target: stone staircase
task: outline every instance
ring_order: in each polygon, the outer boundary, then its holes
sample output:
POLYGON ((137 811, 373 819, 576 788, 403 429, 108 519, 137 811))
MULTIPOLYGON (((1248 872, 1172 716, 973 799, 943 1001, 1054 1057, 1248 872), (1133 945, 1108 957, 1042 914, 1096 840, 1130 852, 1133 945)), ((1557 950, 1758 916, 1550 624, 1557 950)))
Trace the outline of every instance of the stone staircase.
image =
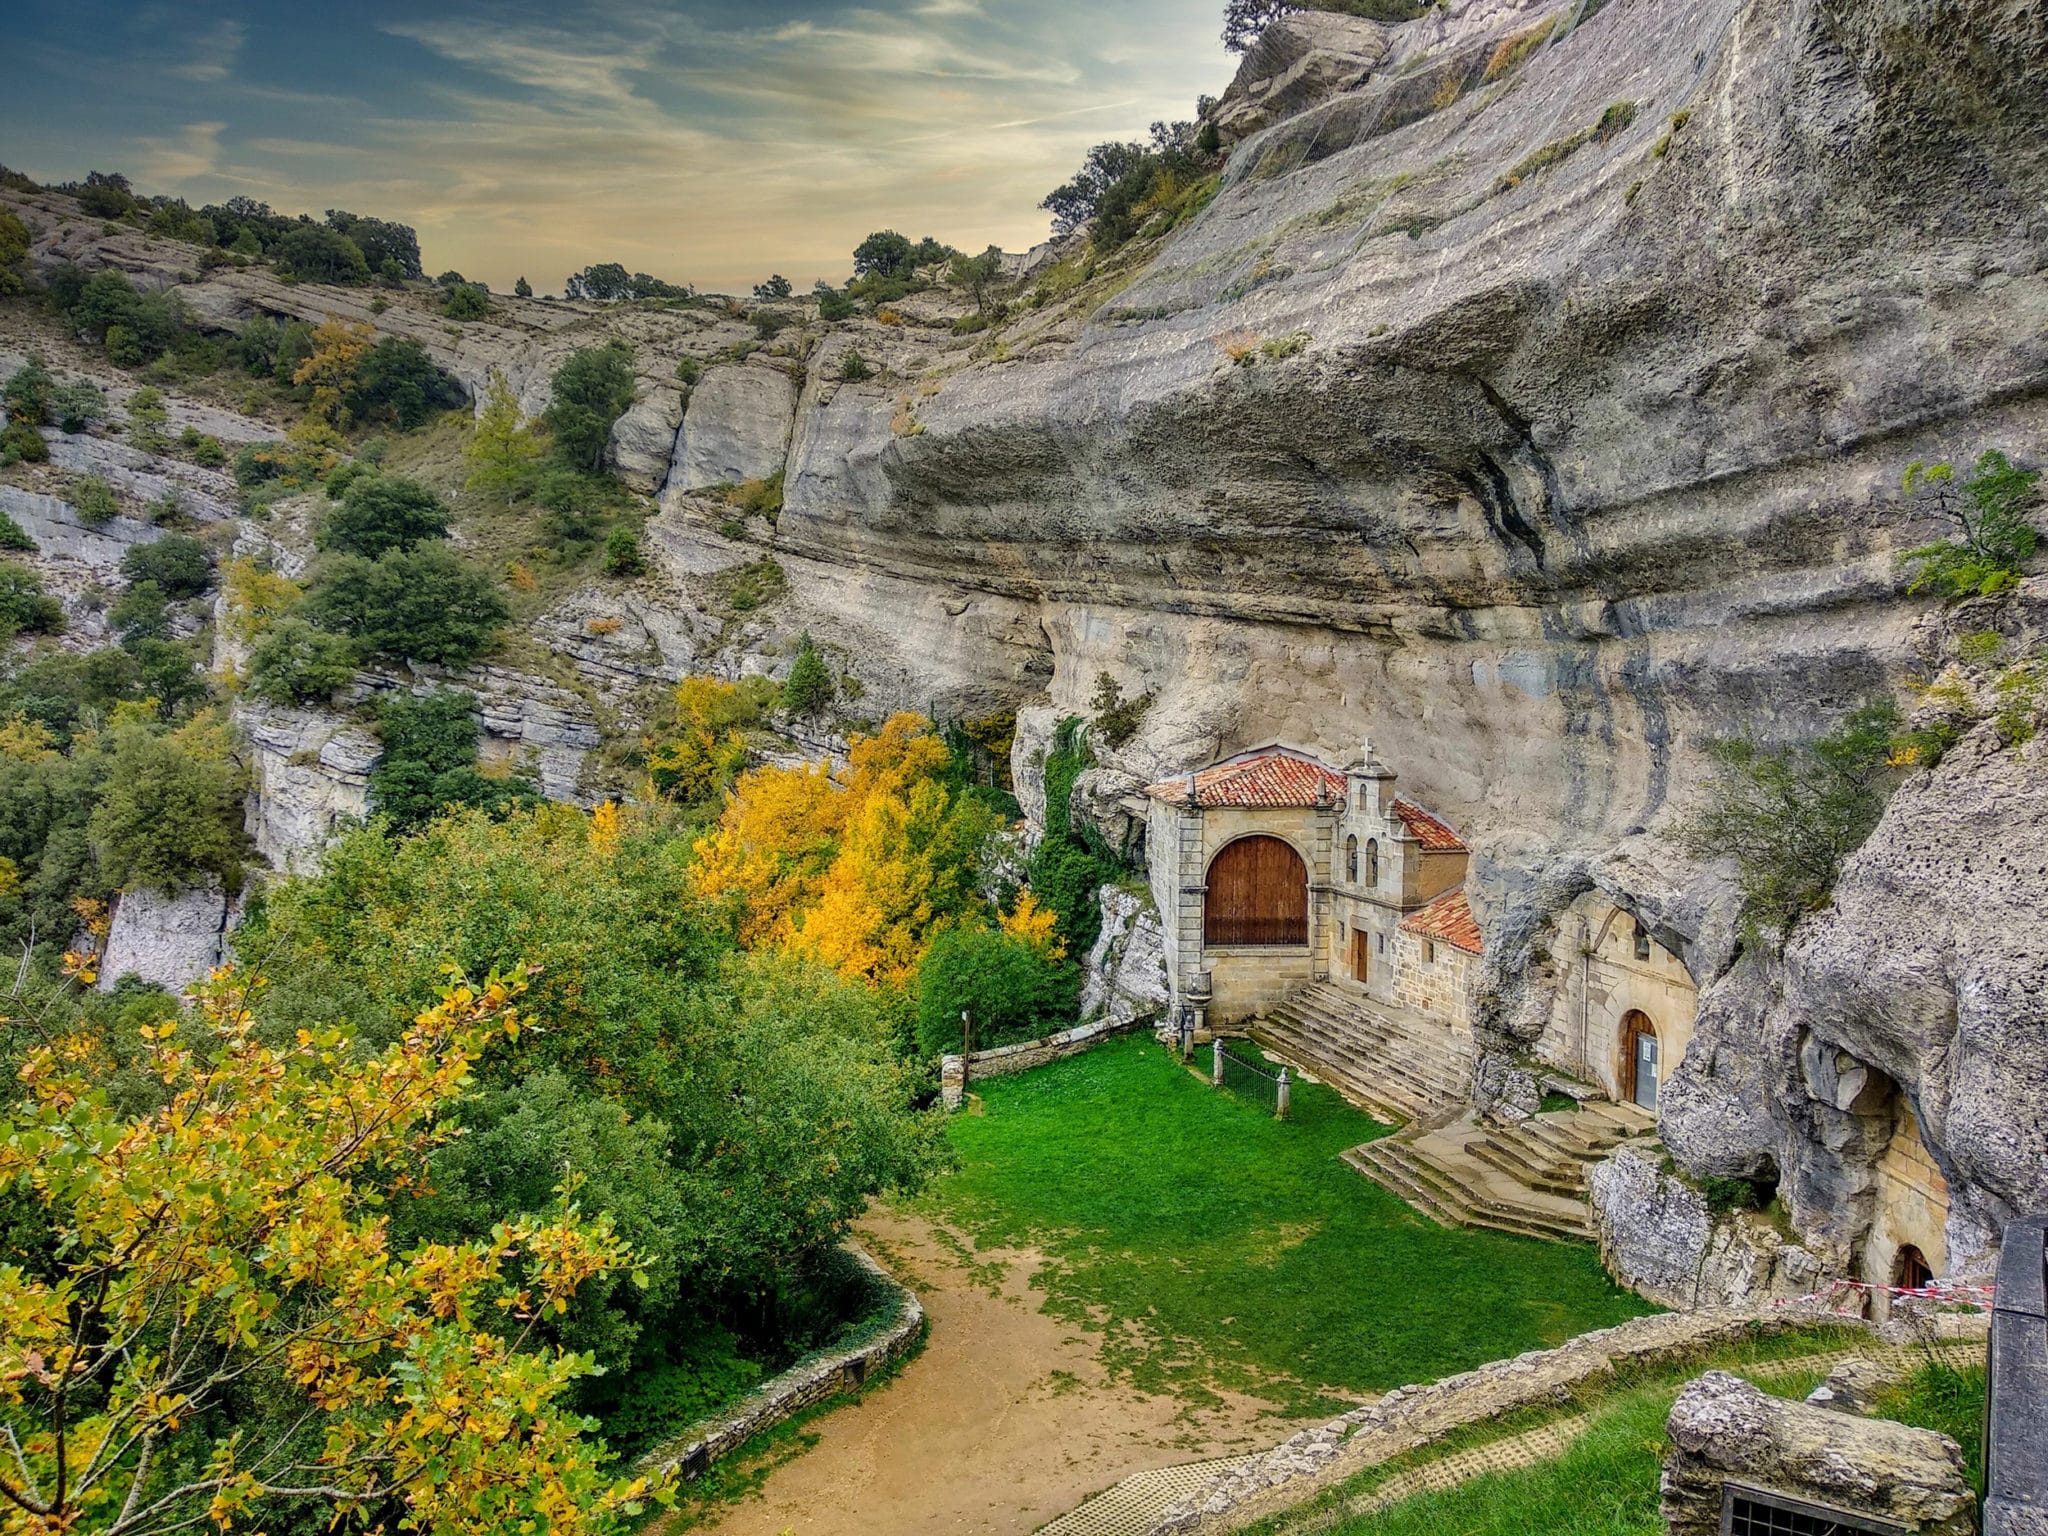
POLYGON ((1363 989, 1349 982, 1329 981, 1305 987, 1253 1023, 1251 1036, 1263 1048, 1330 1086, 1380 1120, 1390 1124, 1437 1121, 1468 1099, 1472 1066, 1469 1043, 1453 1037, 1442 1023, 1369 999, 1363 989))
POLYGON ((1586 1169, 1622 1143, 1654 1136, 1654 1117, 1634 1106, 1596 1103, 1540 1115, 1509 1129, 1480 1126, 1471 1111, 1434 1130, 1414 1129, 1351 1149, 1343 1156, 1352 1166, 1442 1224, 1482 1228, 1552 1240, 1590 1240, 1596 1235, 1585 1196, 1586 1169))

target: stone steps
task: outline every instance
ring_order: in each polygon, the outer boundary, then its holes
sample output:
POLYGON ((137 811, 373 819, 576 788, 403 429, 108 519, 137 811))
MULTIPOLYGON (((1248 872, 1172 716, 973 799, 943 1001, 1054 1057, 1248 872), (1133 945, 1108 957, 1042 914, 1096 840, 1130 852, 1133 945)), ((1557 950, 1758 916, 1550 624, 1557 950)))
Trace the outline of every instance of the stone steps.
POLYGON ((1468 1095, 1471 1062, 1439 1024, 1405 1017, 1331 982, 1303 989, 1253 1023, 1251 1034, 1260 1045, 1331 1086, 1378 1118, 1393 1123, 1435 1119, 1468 1095))
POLYGON ((1545 1240, 1586 1241, 1595 1235, 1589 1212, 1583 1204, 1526 1188, 1465 1154, 1457 1144, 1428 1146, 1439 1132, 1414 1141, 1402 1135, 1364 1144, 1343 1154, 1344 1161, 1444 1225, 1482 1228, 1545 1240))
POLYGON ((1590 1103, 1575 1110, 1540 1115, 1511 1128, 1490 1131, 1468 1145, 1471 1155, 1530 1188, 1575 1199, 1586 1197, 1588 1168, 1625 1142, 1654 1135, 1654 1117, 1633 1107, 1590 1103))

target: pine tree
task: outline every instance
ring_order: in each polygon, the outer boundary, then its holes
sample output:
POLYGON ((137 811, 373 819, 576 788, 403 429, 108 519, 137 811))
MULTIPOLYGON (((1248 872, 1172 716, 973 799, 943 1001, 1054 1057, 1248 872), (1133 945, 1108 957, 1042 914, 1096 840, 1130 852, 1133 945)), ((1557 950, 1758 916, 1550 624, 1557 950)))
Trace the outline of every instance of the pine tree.
POLYGON ((782 702, 784 710, 793 717, 807 719, 819 714, 830 704, 836 691, 832 676, 809 634, 802 635, 799 651, 783 688, 782 702))
POLYGON ((514 292, 517 297, 530 298, 533 294, 533 289, 527 278, 523 274, 517 278, 514 287, 514 292))
POLYGON ((533 435, 524 428, 521 410, 502 374, 493 371, 483 411, 476 420, 471 439, 462 452, 469 471, 464 488, 502 495, 508 507, 527 481, 529 468, 538 459, 541 450, 533 435))

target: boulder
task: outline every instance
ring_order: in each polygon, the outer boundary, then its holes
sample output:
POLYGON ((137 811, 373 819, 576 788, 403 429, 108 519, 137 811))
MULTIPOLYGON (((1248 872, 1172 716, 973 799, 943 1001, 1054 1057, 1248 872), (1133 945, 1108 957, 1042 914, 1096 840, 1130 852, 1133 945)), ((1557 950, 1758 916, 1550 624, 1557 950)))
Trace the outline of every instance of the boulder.
POLYGON ((1720 1536, 1724 1486, 1731 1482, 1894 1524, 1933 1536, 1973 1536, 1975 1500, 1958 1444, 1945 1435, 1879 1419, 1866 1419, 1772 1396, 1736 1376, 1716 1371, 1697 1378, 1681 1392, 1666 1422, 1671 1447, 1662 1473, 1662 1510, 1669 1536, 1720 1536))
POLYGON ((1309 9, 1286 14, 1270 24, 1245 54, 1236 77, 1226 91, 1214 120, 1225 141, 1234 143, 1359 84, 1388 54, 1388 28, 1368 19, 1309 9))
POLYGON ((715 365, 704 373, 691 393, 680 433, 676 436, 668 483, 671 488, 684 491, 769 478, 783 469, 796 407, 797 389, 789 374, 775 367, 747 363, 715 365))
POLYGON ((1101 1019, 1120 1024, 1165 1013, 1169 1000, 1162 931, 1148 901, 1117 886, 1103 886, 1098 894, 1102 921, 1099 936, 1084 962, 1080 1014, 1083 1023, 1101 1019))
POLYGON ((682 414, 681 391, 672 387, 643 388, 639 396, 613 427, 608 453, 612 470, 629 486, 646 493, 660 489, 667 476, 676 447, 677 424, 682 414))

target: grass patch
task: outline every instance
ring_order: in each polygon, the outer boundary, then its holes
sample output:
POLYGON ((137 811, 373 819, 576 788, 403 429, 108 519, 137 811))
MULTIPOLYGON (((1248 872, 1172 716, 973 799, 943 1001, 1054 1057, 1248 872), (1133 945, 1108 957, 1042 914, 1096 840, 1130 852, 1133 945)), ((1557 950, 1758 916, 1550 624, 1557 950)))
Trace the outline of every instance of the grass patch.
POLYGON ((1876 1394, 1875 1412, 1884 1417, 1948 1435, 1960 1444, 1971 1481, 1981 1492, 1984 1485, 1983 1445, 1986 1368, 1982 1364, 1959 1368, 1935 1358, 1904 1380, 1876 1394))
POLYGON ((1382 1462, 1314 1500, 1251 1527, 1246 1536, 1517 1536, 1537 1530, 1548 1536, 1657 1536, 1664 1529, 1658 1513, 1658 1479, 1667 1446, 1663 1430, 1672 1404, 1684 1384, 1710 1368, 1734 1372, 1776 1396, 1801 1399, 1824 1379, 1824 1370, 1797 1367, 1797 1357, 1840 1348, 1862 1336, 1854 1330, 1818 1325, 1708 1351, 1688 1360, 1626 1370, 1585 1385, 1564 1401, 1459 1430, 1426 1447, 1382 1462), (1548 1421, 1586 1414, 1590 1426, 1562 1458, 1525 1469, 1482 1476, 1443 1492, 1416 1495, 1375 1513, 1357 1513, 1357 1506, 1393 1477, 1418 1465, 1528 1431, 1548 1421))
POLYGON ((1197 1401, 1222 1388, 1256 1394, 1292 1412, 1335 1411, 1367 1395, 1546 1345, 1653 1310, 1610 1282, 1590 1247, 1439 1228, 1338 1160, 1341 1151, 1387 1132, 1323 1086, 1297 1086, 1289 1122, 1208 1087, 1148 1039, 1124 1038, 1062 1063, 980 1086, 985 1112, 950 1122, 961 1165, 920 1201, 925 1214, 968 1232, 982 1248, 1035 1248, 1049 1260, 1038 1276, 1050 1313, 1105 1333, 1104 1364, 1143 1391, 1171 1391, 1197 1401))

